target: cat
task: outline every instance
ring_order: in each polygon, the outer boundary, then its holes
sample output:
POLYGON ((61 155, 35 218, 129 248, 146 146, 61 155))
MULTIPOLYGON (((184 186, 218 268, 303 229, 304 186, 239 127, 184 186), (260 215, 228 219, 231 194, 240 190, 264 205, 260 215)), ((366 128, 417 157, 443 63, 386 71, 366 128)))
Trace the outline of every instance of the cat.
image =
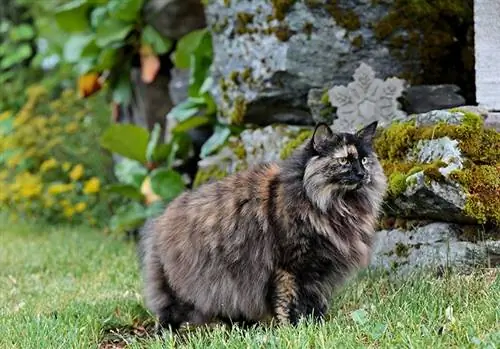
POLYGON ((374 228, 387 187, 387 181, 373 148, 373 140, 377 127, 376 121, 355 133, 334 133, 326 123, 317 124, 311 137, 287 159, 280 162, 262 164, 183 193, 170 203, 162 214, 147 224, 141 235, 142 263, 146 304, 158 318, 160 328, 178 329, 183 323, 204 324, 217 320, 256 323, 274 318, 278 323, 295 325, 303 316, 321 321, 327 312, 333 292, 351 275, 369 265, 374 228))

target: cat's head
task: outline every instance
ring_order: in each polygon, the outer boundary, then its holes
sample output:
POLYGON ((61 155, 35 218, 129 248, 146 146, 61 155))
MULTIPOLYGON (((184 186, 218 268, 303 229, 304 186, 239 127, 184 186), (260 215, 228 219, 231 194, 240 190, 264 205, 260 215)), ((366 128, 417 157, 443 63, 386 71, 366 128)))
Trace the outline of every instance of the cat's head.
POLYGON ((335 133, 327 124, 321 123, 317 125, 307 147, 309 156, 304 173, 304 184, 309 192, 315 196, 333 194, 360 190, 370 186, 377 185, 376 181, 383 175, 381 167, 373 148, 373 140, 377 126, 376 120, 355 133, 335 133))

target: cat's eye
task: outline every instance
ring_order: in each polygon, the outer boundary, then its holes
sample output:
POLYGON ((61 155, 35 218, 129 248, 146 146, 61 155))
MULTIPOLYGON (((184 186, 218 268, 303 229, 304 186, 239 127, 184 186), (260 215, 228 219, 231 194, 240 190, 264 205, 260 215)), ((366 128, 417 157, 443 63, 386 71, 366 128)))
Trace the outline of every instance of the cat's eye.
POLYGON ((368 158, 367 157, 363 157, 361 161, 362 164, 365 165, 368 163, 368 158))
POLYGON ((347 158, 343 157, 339 158, 338 157, 338 161, 340 165, 346 165, 347 163, 347 158))

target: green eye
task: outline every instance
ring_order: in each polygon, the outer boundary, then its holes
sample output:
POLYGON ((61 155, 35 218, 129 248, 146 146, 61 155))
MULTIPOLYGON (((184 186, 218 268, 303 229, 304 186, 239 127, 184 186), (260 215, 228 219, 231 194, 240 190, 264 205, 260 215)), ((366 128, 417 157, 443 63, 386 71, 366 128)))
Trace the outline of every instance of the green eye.
POLYGON ((346 165, 347 163, 347 158, 343 157, 345 158, 338 158, 338 161, 340 165, 346 165))
POLYGON ((361 162, 362 162, 363 165, 366 165, 368 162, 368 158, 364 157, 363 157, 361 162))

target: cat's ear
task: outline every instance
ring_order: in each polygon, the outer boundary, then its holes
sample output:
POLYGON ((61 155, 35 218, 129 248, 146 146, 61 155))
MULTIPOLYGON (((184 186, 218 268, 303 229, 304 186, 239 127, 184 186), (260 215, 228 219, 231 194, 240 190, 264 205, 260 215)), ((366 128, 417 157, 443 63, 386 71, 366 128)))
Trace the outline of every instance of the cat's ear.
POLYGON ((375 135, 378 123, 378 121, 374 121, 360 130, 356 132, 356 136, 361 139, 366 143, 371 144, 375 135))
POLYGON ((330 127, 325 123, 320 123, 316 125, 312 138, 312 144, 315 150, 318 151, 324 149, 325 142, 330 141, 334 139, 334 134, 330 127))

